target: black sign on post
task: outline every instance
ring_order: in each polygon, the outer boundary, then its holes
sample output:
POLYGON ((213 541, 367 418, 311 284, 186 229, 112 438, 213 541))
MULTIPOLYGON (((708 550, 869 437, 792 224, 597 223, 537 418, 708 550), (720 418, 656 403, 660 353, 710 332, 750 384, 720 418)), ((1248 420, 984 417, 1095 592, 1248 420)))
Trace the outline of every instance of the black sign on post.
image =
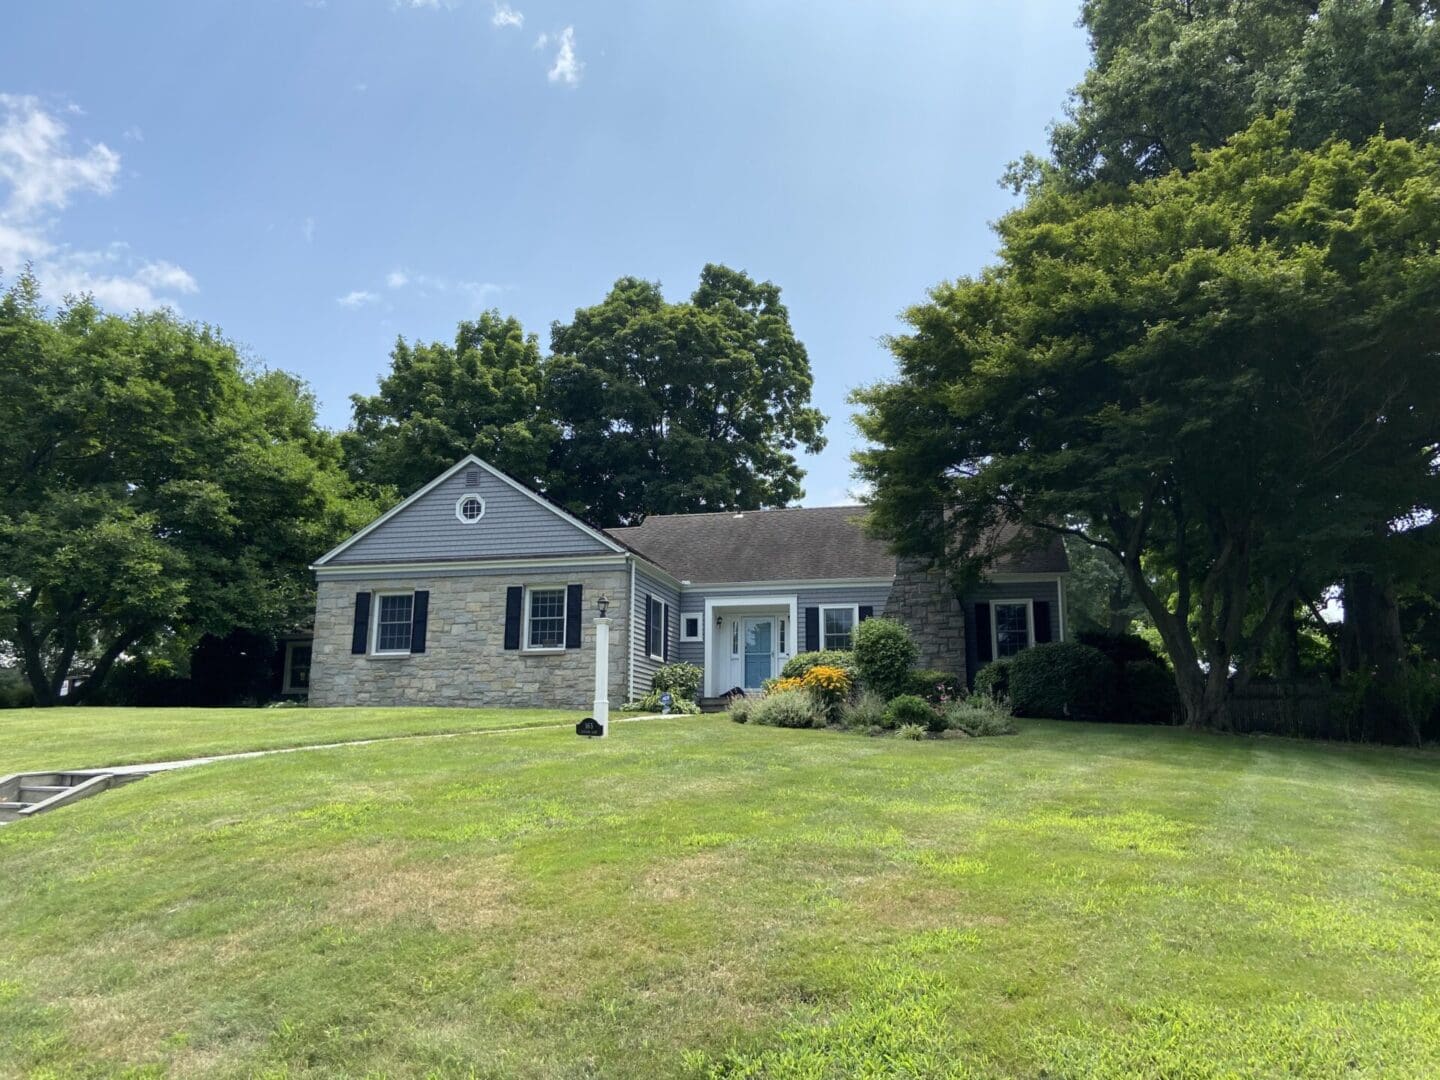
POLYGON ((604 728, 598 721, 591 717, 587 717, 578 723, 575 729, 577 735, 589 737, 599 737, 604 735, 604 728))

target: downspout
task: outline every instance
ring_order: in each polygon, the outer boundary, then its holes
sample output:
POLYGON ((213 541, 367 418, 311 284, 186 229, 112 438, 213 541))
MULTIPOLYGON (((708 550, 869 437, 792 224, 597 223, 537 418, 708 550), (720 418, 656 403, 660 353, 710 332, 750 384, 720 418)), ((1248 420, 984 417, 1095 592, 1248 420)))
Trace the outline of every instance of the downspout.
POLYGON ((636 623, 634 608, 636 573, 634 556, 627 554, 626 558, 629 565, 629 594, 627 600, 628 608, 627 623, 628 627, 627 684, 628 691, 627 702, 636 700, 635 691, 635 674, 634 665, 635 651, 634 642, 636 623))

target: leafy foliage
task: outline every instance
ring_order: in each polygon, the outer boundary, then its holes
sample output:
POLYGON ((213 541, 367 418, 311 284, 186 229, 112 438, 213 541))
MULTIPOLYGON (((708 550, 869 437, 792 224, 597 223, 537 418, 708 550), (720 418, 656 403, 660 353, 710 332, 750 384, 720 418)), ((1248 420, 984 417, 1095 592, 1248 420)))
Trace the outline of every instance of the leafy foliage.
POLYGON ((846 729, 866 731, 871 729, 885 727, 886 700, 873 690, 863 688, 840 707, 840 722, 846 729))
POLYGON ((853 637, 853 653, 855 664, 861 683, 889 699, 907 691, 910 685, 910 674, 918 654, 918 649, 907 626, 895 619, 881 617, 865 620, 856 627, 853 637))
POLYGON ((1115 677, 1113 665, 1105 655, 1093 647, 1075 642, 1057 642, 1035 646, 1019 653, 1011 660, 1010 683, 1010 701, 1015 714, 1023 716, 1082 719, 1108 719, 1115 710, 1115 677))
POLYGON ((316 424, 315 400, 300 381, 285 373, 252 368, 214 331, 159 312, 114 317, 82 298, 51 316, 40 306, 36 281, 23 274, 0 299, 0 563, 0 638, 20 659, 39 705, 53 704, 71 666, 84 664, 92 675, 68 702, 81 702, 100 690, 117 658, 167 642, 191 645, 206 633, 223 635, 237 627, 266 633, 295 627, 314 610, 309 562, 372 516, 375 508, 356 496, 341 467, 339 442, 316 424))
POLYGON ((813 696, 830 721, 838 720, 840 707, 847 698, 853 686, 853 682, 849 674, 842 668, 825 665, 817 665, 810 668, 800 680, 801 686, 813 696))
POLYGON ((1017 730, 1007 702, 990 697, 977 695, 966 699, 953 701, 942 707, 941 714, 946 726, 974 737, 984 737, 1014 734, 1017 730))
POLYGON ((652 678, 652 689, 658 692, 670 692, 674 698, 697 701, 703 684, 703 671, 698 665, 682 662, 677 662, 664 665, 657 669, 652 678))
POLYGON ((905 723, 895 728, 895 735, 898 739, 917 741, 924 740, 927 736, 927 726, 916 723, 905 723))
POLYGON ((974 682, 974 696, 985 697, 994 700, 1008 700, 1010 691, 1011 660, 1002 658, 989 663, 977 673, 974 682))
POLYGON ((817 650, 797 654, 789 658, 782 667, 780 676, 788 678, 802 678, 813 666, 822 665, 840 668, 854 677, 855 668, 853 653, 847 650, 817 650))
POLYGON ((964 696, 965 687, 963 678, 935 669, 919 669, 911 672, 908 692, 924 698, 932 704, 937 705, 964 696))
POLYGON ((903 694, 891 699, 887 704, 884 714, 884 726, 893 729, 908 724, 912 724, 928 729, 935 723, 938 713, 925 699, 914 695, 903 694))

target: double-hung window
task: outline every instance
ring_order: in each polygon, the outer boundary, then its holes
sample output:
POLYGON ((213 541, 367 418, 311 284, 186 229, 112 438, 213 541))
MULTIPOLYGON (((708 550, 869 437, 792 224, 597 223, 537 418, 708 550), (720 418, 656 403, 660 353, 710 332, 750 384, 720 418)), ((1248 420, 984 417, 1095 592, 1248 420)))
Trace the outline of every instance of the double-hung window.
POLYGON ((414 606, 414 594, 410 592, 389 594, 383 593, 377 595, 375 608, 374 653, 378 655, 393 654, 409 654, 411 649, 414 606))
POLYGON ((288 694, 308 693, 313 650, 312 643, 308 641, 291 641, 286 643, 282 692, 288 694))
POLYGON ((994 657, 999 658, 1012 657, 1030 646, 1033 639, 1031 623, 1031 603, 1027 601, 998 601, 991 604, 993 628, 994 657))
POLYGON ((821 607, 822 648, 828 650, 850 650, 853 646, 853 637, 855 625, 858 620, 858 607, 852 605, 821 607))
POLYGON ((566 588, 562 587, 533 587, 528 590, 527 613, 526 648, 530 650, 564 649, 565 645, 566 607, 566 588))
POLYGON ((657 659, 664 659, 664 639, 666 627, 668 605, 659 598, 651 597, 649 601, 650 607, 647 620, 648 630, 647 650, 650 657, 657 659))

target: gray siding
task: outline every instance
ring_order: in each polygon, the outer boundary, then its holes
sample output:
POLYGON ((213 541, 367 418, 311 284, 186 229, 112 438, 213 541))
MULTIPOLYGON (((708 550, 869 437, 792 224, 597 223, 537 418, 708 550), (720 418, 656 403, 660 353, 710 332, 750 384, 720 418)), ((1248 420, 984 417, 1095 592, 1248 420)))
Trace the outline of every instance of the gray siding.
POLYGON ((1043 600, 1050 605, 1051 641, 1061 641, 1059 591, 1056 580, 1051 580, 1006 583, 984 582, 969 591, 964 598, 966 654, 968 673, 972 680, 980 665, 976 645, 978 632, 990 633, 988 628, 976 628, 975 603, 981 601, 988 602, 998 600, 1043 600))
POLYGON ((435 560, 457 560, 519 556, 546 556, 609 553, 613 550, 545 506, 481 469, 478 487, 466 487, 466 469, 462 469, 330 561, 331 566, 435 560), (468 490, 476 491, 486 502, 485 514, 476 524, 462 523, 455 515, 456 500, 468 490))
POLYGON ((679 650, 679 637, 681 598, 677 588, 637 568, 635 574, 635 590, 632 599, 632 620, 633 631, 631 643, 634 668, 634 693, 637 698, 650 692, 654 673, 664 662, 650 658, 645 637, 646 616, 645 607, 647 597, 652 596, 670 605, 670 620, 668 642, 668 654, 672 663, 682 659, 679 650))

